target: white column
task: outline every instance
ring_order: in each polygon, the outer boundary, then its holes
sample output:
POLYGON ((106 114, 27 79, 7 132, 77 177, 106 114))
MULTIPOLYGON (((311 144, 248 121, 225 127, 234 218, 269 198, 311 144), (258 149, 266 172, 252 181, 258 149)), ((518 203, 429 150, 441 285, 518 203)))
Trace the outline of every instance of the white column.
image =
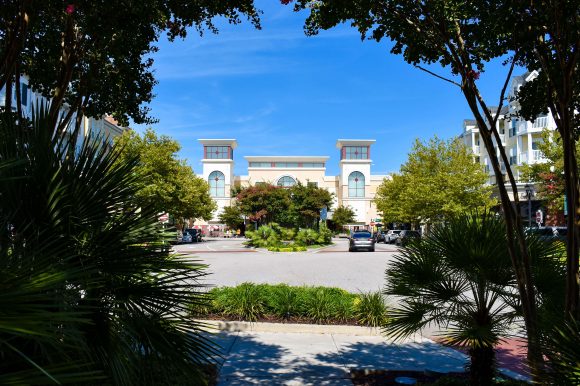
POLYGON ((528 142, 528 146, 527 150, 528 154, 528 163, 531 163, 533 160, 533 154, 532 141, 532 137, 531 133, 528 133, 527 136, 528 142))

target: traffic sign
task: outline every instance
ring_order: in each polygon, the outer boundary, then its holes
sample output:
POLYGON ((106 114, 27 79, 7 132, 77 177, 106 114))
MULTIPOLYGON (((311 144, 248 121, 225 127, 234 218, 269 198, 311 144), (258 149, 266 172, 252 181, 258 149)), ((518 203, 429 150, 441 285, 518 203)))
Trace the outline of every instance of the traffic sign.
POLYGON ((326 206, 325 206, 321 209, 320 214, 320 218, 322 221, 326 221, 327 219, 328 214, 328 210, 326 206))

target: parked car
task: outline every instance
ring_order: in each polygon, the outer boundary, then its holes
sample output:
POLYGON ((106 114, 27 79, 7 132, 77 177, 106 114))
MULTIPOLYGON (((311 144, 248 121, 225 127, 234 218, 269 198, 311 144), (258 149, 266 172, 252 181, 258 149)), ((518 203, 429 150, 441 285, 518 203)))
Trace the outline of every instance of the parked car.
POLYGON ((360 249, 365 249, 374 252, 375 250, 375 240, 372 234, 368 231, 357 231, 352 233, 351 237, 349 239, 349 253, 360 249))
POLYGON ((400 233, 401 233, 401 230, 390 230, 385 234, 385 238, 384 242, 387 243, 394 243, 397 238, 398 238, 400 233))
POLYGON ((402 230, 398 236, 395 241, 396 246, 404 246, 406 245, 413 240, 417 240, 421 238, 421 234, 417 231, 407 230, 402 230))
POLYGON ((190 242, 201 242, 202 240, 202 235, 201 230, 197 229, 189 228, 184 230, 184 234, 190 234, 192 238, 192 241, 190 242))
POLYGON ((379 230, 379 231, 375 233, 375 239, 376 243, 385 242, 385 238, 386 232, 383 230, 379 230))
POLYGON ((192 235, 186 232, 184 232, 181 237, 180 243, 192 243, 193 241, 193 239, 192 235))
POLYGON ((566 241, 567 231, 567 227, 534 227, 527 230, 527 231, 532 233, 538 235, 540 239, 547 241, 557 240, 565 242, 566 241))

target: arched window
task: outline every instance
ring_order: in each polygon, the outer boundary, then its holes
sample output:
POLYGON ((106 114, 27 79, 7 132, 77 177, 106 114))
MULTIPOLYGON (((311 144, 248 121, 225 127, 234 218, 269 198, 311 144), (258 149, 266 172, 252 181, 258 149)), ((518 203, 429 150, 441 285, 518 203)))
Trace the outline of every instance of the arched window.
POLYGON ((223 173, 219 171, 215 171, 210 174, 208 179, 210 190, 210 197, 225 197, 225 177, 223 173))
POLYGON ((348 185, 349 197, 365 197, 365 178, 363 174, 357 171, 350 173, 348 180, 348 185))
POLYGON ((277 186, 286 187, 290 187, 295 185, 296 184, 296 180, 293 178, 289 176, 284 176, 280 178, 277 183, 277 186))

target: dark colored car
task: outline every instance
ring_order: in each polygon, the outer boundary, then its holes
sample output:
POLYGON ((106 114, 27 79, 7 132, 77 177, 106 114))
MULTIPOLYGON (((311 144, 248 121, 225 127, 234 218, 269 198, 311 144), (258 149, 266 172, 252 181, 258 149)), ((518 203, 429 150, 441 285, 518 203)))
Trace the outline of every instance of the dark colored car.
POLYGON ((349 252, 356 251, 360 249, 365 249, 374 252, 375 250, 375 240, 373 236, 370 232, 366 231, 358 231, 353 233, 349 239, 349 252))
POLYGON ((197 229, 190 228, 184 230, 183 233, 188 233, 192 238, 192 242, 201 242, 202 240, 202 235, 201 230, 197 229))
POLYGON ((376 243, 385 242, 385 231, 381 230, 379 230, 379 231, 375 233, 375 239, 376 243))
POLYGON ((548 241, 558 240, 564 242, 566 241, 567 231, 567 227, 535 227, 533 228, 529 228, 527 231, 538 236, 541 240, 548 241))
POLYGON ((420 233, 417 231, 408 230, 404 230, 400 232, 399 237, 395 239, 395 244, 398 246, 404 246, 406 245, 413 240, 419 240, 421 237, 420 233))

